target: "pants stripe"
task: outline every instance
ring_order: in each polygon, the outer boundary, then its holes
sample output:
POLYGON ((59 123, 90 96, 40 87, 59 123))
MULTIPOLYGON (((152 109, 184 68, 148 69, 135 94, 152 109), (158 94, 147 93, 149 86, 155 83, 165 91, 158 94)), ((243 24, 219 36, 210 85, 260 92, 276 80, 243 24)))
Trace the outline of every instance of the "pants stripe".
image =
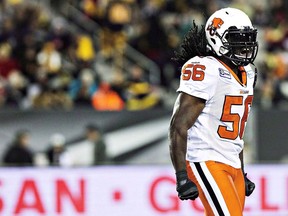
POLYGON ((198 162, 196 162, 194 163, 198 173, 199 173, 200 177, 208 191, 209 194, 214 204, 219 215, 220 216, 225 216, 225 215, 217 198, 212 187, 211 186, 204 173, 201 166, 198 162))
POLYGON ((195 163, 191 162, 190 161, 189 165, 192 171, 192 172, 195 176, 195 182, 199 182, 198 183, 200 187, 200 190, 202 190, 204 197, 205 200, 206 198, 207 203, 211 209, 212 214, 218 216, 217 210, 210 196, 208 191, 203 182, 195 166, 195 163))

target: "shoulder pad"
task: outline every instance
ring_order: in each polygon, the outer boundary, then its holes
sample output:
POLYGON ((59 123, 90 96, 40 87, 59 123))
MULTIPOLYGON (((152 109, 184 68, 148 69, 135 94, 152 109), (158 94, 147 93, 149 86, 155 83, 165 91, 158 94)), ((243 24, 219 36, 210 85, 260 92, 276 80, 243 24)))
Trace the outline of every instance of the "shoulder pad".
POLYGON ((187 64, 201 64, 207 66, 214 63, 215 61, 216 60, 212 57, 206 56, 196 56, 192 58, 187 61, 183 66, 185 66, 187 64))

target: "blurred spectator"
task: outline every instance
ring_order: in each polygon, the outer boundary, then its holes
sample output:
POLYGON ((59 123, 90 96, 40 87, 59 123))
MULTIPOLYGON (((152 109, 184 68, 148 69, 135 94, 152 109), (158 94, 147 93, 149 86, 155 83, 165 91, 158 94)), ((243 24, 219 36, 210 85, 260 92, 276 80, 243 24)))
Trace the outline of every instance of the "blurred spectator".
POLYGON ((80 62, 88 62, 88 63, 94 60, 95 56, 95 52, 93 43, 92 38, 88 35, 80 34, 82 35, 78 35, 77 40, 76 56, 80 62))
POLYGON ((5 153, 3 159, 4 157, 3 161, 5 165, 16 166, 32 166, 33 164, 33 154, 29 147, 30 137, 30 133, 26 130, 21 130, 16 133, 13 141, 10 145, 5 153))
POLYGON ((72 81, 69 87, 69 92, 70 96, 75 103, 80 104, 87 104, 91 105, 91 100, 93 95, 98 89, 98 81, 96 77, 95 76, 95 72, 89 68, 85 68, 80 71, 79 75, 75 75, 78 76, 73 80, 72 81))
POLYGON ((72 164, 76 166, 87 166, 104 164, 108 162, 108 159, 106 149, 106 144, 104 140, 103 135, 98 126, 97 126, 93 124, 90 124, 86 126, 85 130, 84 139, 82 142, 76 143, 67 147, 67 149, 72 159, 72 164))
POLYGON ((57 51, 54 43, 49 41, 45 43, 40 51, 37 55, 37 61, 43 71, 49 74, 54 74, 60 71, 62 62, 61 61, 61 54, 57 51))
POLYGON ((93 19, 95 19, 95 21, 97 21, 99 20, 95 18, 98 16, 99 10, 99 6, 97 4, 97 0, 83 0, 81 6, 82 9, 83 7, 83 10, 87 16, 93 19))
POLYGON ((126 105, 128 110, 140 110, 152 108, 157 106, 161 104, 160 96, 155 88, 144 78, 144 74, 142 69, 139 66, 135 65, 131 67, 130 77, 128 79, 127 96, 127 100, 126 105))
POLYGON ((123 101, 124 103, 126 100, 126 92, 127 82, 126 77, 121 69, 117 69, 113 72, 112 76, 110 86, 113 91, 117 92, 117 93, 121 98, 123 101))
POLYGON ((14 70, 9 74, 6 85, 7 98, 6 103, 9 104, 15 105, 19 107, 23 107, 23 103, 27 94, 26 90, 27 88, 27 84, 28 84, 27 80, 21 72, 17 70, 14 70))
POLYGON ((67 151, 66 150, 65 145, 66 141, 65 137, 61 134, 58 133, 51 136, 50 145, 50 146, 46 152, 47 157, 50 165, 57 166, 70 166, 72 162, 70 157, 67 151))
POLYGON ((102 111, 119 111, 124 109, 125 105, 124 101, 122 99, 117 92, 112 89, 108 83, 101 83, 100 87, 99 87, 98 91, 95 92, 92 97, 92 105, 95 110, 102 111))
POLYGON ((0 45, 0 74, 1 78, 6 79, 7 79, 10 73, 15 70, 18 70, 19 68, 18 62, 11 56, 12 48, 10 44, 8 43, 3 43, 1 44, 0 45))
POLYGON ((74 107, 73 106, 73 102, 66 91, 60 87, 56 86, 52 87, 44 90, 34 97, 33 98, 32 106, 34 109, 47 110, 52 110, 56 109, 63 110, 69 110, 74 107))

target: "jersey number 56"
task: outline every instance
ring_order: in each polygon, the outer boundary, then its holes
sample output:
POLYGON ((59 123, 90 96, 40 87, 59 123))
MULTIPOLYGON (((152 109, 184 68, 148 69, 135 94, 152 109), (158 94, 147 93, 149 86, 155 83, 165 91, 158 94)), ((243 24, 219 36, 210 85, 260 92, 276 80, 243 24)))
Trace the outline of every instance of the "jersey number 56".
POLYGON ((183 68, 182 73, 182 79, 186 81, 187 81, 191 79, 194 81, 201 81, 203 80, 205 75, 204 71, 206 68, 206 66, 199 64, 188 64, 183 68))
POLYGON ((243 102, 243 96, 226 96, 223 108, 223 112, 221 117, 221 121, 226 122, 231 122, 232 124, 232 130, 228 130, 226 126, 220 125, 218 128, 218 133, 221 138, 222 138, 234 140, 238 137, 239 134, 240 139, 242 139, 249 112, 249 108, 251 107, 253 99, 253 95, 249 95, 243 102), (233 113, 231 112, 232 106, 243 106, 244 108, 243 116, 242 117, 237 113, 233 113))

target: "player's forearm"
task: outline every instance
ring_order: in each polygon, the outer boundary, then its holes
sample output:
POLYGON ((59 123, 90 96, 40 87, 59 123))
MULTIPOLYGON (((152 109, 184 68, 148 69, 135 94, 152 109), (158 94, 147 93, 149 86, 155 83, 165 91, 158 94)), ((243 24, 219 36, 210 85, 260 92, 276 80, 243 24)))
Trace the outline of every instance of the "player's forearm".
POLYGON ((187 138, 187 130, 179 128, 178 127, 172 124, 170 128, 170 155, 174 168, 176 172, 187 169, 186 168, 186 158, 187 138))

